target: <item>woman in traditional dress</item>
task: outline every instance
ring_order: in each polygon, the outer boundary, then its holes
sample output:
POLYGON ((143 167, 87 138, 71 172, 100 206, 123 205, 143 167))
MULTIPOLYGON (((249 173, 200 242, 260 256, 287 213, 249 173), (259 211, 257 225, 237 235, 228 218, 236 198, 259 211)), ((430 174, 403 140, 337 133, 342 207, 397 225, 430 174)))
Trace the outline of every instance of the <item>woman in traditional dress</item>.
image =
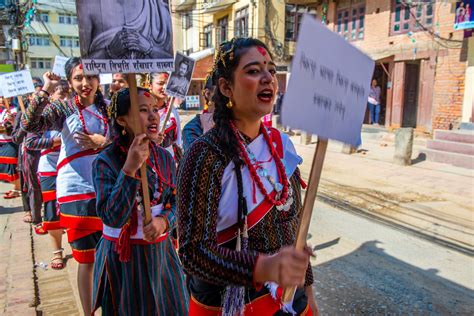
POLYGON ((18 146, 14 143, 11 135, 12 133, 13 125, 16 114, 16 108, 7 108, 3 97, 0 97, 0 181, 14 184, 13 189, 6 192, 3 197, 6 199, 11 199, 21 196, 19 174, 17 170, 18 160, 18 146))
POLYGON ((293 144, 287 136, 275 129, 263 126, 261 118, 271 112, 277 90, 276 67, 266 46, 261 41, 250 38, 240 38, 221 44, 214 66, 213 77, 216 88, 213 99, 215 105, 214 118, 215 126, 193 144, 183 159, 178 179, 178 229, 180 245, 179 254, 187 275, 191 294, 189 315, 280 315, 285 313, 281 309, 278 287, 299 286, 292 304, 284 306, 284 310, 302 315, 317 313, 312 290, 313 277, 309 260, 311 250, 299 251, 291 246, 295 240, 301 208, 300 186, 302 182, 297 165, 303 160, 296 154, 293 144))
MULTIPOLYGON (((163 126, 170 105, 169 104, 170 100, 165 92, 165 87, 169 78, 169 74, 165 72, 159 73, 150 73, 149 76, 150 91, 156 96, 158 104, 160 108, 160 126, 163 126)), ((174 105, 170 117, 166 125, 165 134, 165 138, 170 138, 172 142, 168 147, 165 147, 171 154, 177 163, 182 156, 181 149, 182 144, 181 139, 181 124, 178 112, 174 105)))
POLYGON ((75 95, 66 102, 61 100, 49 102, 48 98, 53 92, 60 78, 48 71, 43 77, 45 82, 43 89, 34 97, 23 118, 22 123, 23 128, 30 132, 38 132, 50 130, 56 130, 61 132, 61 147, 57 167, 57 200, 60 207, 60 223, 62 227, 67 228, 68 240, 71 246, 74 259, 79 263, 78 274, 78 287, 84 314, 89 315, 91 311, 92 277, 95 247, 100 238, 102 229, 102 223, 96 212, 96 196, 93 185, 92 176, 92 163, 105 144, 110 131, 107 116, 106 103, 99 91, 99 75, 85 75, 79 58, 73 57, 67 61, 65 67, 67 79, 75 95))
POLYGON ((148 90, 140 88, 138 93, 139 123, 146 128, 146 134, 133 135, 133 113, 130 109, 130 98, 129 89, 125 88, 115 94, 109 107, 110 116, 114 119, 113 126, 118 136, 112 145, 106 148, 98 157, 94 165, 94 183, 97 194, 97 211, 104 224, 103 235, 97 247, 94 271, 93 311, 101 307, 103 315, 187 315, 189 297, 185 285, 183 272, 176 252, 172 244, 169 233, 176 225, 175 210, 175 164, 170 154, 159 145, 163 139, 163 135, 159 131, 159 108, 155 99, 148 90), (147 163, 147 173, 151 203, 152 221, 144 225, 144 210, 140 177, 138 171, 143 163, 147 163))

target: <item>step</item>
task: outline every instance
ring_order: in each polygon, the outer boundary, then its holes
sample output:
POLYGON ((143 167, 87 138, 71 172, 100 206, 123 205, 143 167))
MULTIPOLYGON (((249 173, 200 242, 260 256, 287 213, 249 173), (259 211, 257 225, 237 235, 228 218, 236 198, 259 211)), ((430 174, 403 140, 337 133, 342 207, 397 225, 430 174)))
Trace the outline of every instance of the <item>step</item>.
POLYGON ((425 148, 421 151, 426 154, 427 160, 442 163, 450 164, 459 167, 471 169, 474 169, 474 158, 473 156, 457 153, 448 152, 432 149, 425 148))
POLYGON ((457 153, 468 155, 474 155, 474 144, 460 142, 456 142, 443 140, 439 140, 435 139, 437 140, 428 140, 426 146, 428 149, 432 149, 441 151, 457 153))
POLYGON ((462 130, 451 131, 447 130, 435 130, 433 139, 438 140, 442 140, 456 142, 460 142, 465 143, 474 144, 474 131, 462 130))
POLYGON ((460 130, 472 130, 470 131, 474 130, 474 123, 470 122, 462 122, 460 126, 460 130))

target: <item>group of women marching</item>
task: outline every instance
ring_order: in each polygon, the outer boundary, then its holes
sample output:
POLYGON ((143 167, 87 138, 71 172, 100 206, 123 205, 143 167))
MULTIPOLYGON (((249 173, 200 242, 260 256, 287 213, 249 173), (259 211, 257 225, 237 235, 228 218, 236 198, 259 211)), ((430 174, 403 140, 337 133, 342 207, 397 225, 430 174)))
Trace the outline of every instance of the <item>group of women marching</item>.
MULTIPOLYGON (((20 177, 17 172, 19 146, 38 152, 37 181, 41 189, 44 213, 42 220, 33 215, 37 233, 51 234, 54 254, 52 268, 63 269, 61 236, 65 228, 74 259, 78 262, 78 287, 84 314, 89 315, 100 309, 104 315, 316 315, 317 310, 312 289, 313 278, 310 262, 311 250, 298 251, 293 248, 301 207, 301 188, 304 184, 297 167, 301 160, 288 136, 262 123, 262 118, 271 112, 277 94, 276 67, 265 44, 253 38, 240 38, 221 44, 203 92, 206 103, 205 111, 193 119, 184 127, 182 136, 178 112, 170 104, 164 88, 168 79, 168 73, 149 73, 146 87, 138 87, 138 119, 131 109, 131 95, 124 75, 115 74, 109 101, 102 94, 98 75, 85 75, 79 58, 70 58, 66 65, 67 82, 72 91, 71 97, 54 97, 61 79, 49 72, 43 76, 44 86, 30 98, 26 112, 16 114, 4 107, 0 115, 0 180, 16 183, 20 177), (298 286, 292 304, 281 304, 281 288, 298 286), (151 207, 151 221, 145 222, 145 204, 143 190, 148 190, 151 207), (14 128, 26 136, 18 147, 14 128), (142 188, 141 177, 147 177, 148 187, 142 188), (137 135, 135 124, 139 124, 145 132, 137 135), (168 111, 172 111, 169 121, 165 122, 168 111), (142 165, 146 165, 146 175, 141 172, 142 165)), ((18 184, 5 198, 21 189, 18 184)))

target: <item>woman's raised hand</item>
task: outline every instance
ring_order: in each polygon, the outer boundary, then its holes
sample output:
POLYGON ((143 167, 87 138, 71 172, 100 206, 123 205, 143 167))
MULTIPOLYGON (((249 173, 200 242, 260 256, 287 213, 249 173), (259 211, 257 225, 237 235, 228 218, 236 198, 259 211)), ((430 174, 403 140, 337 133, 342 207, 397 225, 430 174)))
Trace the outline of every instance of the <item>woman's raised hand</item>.
POLYGON ((53 94, 56 87, 61 79, 61 77, 49 71, 43 74, 43 82, 44 80, 43 90, 49 93, 49 94, 53 94))

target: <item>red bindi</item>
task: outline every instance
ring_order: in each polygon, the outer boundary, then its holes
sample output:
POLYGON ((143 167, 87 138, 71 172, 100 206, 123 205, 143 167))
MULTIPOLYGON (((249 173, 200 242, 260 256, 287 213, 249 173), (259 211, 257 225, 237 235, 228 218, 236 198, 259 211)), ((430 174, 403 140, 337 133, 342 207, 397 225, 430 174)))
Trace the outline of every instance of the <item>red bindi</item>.
POLYGON ((150 93, 146 91, 145 90, 144 95, 147 97, 151 97, 150 93))
POLYGON ((79 64, 79 69, 81 69, 82 71, 83 67, 82 64, 79 64))
POLYGON ((258 46, 257 45, 257 50, 259 51, 262 56, 266 56, 267 52, 265 49, 265 48, 258 46))

